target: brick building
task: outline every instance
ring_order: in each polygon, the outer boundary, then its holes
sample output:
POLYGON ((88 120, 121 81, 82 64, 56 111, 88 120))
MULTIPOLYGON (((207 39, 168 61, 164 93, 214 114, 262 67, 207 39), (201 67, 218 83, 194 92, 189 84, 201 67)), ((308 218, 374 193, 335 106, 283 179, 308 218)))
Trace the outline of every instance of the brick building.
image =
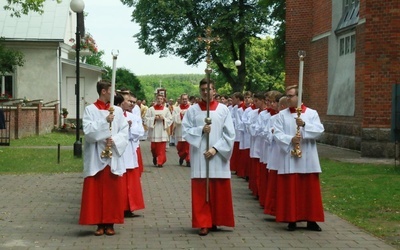
POLYGON ((391 122, 400 119, 392 119, 392 115, 399 111, 391 106, 400 107, 398 98, 391 98, 394 92, 399 93, 396 83, 400 83, 400 0, 334 0, 330 1, 312 0, 286 0, 286 85, 298 84, 299 64, 298 50, 305 50, 307 54, 305 58, 303 94, 303 98, 305 105, 317 110, 325 127, 325 133, 320 142, 361 151, 361 156, 376 157, 394 157, 396 153, 394 136, 400 136, 392 129, 400 125, 391 122))

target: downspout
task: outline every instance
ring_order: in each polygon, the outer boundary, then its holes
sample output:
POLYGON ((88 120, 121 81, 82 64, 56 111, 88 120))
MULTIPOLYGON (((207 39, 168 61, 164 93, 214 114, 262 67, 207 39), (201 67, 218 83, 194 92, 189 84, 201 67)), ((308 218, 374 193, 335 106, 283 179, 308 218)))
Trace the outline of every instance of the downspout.
POLYGON ((59 45, 58 50, 58 78, 59 84, 58 88, 59 102, 59 125, 60 127, 63 123, 62 108, 62 70, 61 53, 61 48, 59 45))

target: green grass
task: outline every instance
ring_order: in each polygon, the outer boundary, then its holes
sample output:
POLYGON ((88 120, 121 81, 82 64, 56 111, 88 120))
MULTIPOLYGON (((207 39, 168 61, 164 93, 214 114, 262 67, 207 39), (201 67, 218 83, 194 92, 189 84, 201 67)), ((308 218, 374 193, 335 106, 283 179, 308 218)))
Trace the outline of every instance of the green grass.
POLYGON ((59 133, 51 133, 45 135, 28 137, 11 141, 11 147, 0 147, 0 174, 14 174, 37 173, 52 173, 75 172, 81 172, 83 168, 83 163, 82 158, 75 158, 73 155, 73 151, 72 147, 67 149, 60 149, 60 161, 58 164, 58 154, 57 145, 66 146, 72 146, 75 141, 75 134, 59 133), (35 148, 35 146, 47 146, 43 148, 35 148))
POLYGON ((325 159, 321 159, 321 163, 323 172, 321 175, 323 198, 325 210, 337 215, 370 233, 381 238, 396 247, 400 248, 400 167, 385 165, 361 164, 343 163, 325 159))
POLYGON ((54 132, 48 134, 37 136, 26 137, 21 139, 11 140, 11 146, 15 147, 24 146, 56 146, 59 144, 62 146, 72 146, 76 140, 76 138, 75 134, 69 133, 54 132))

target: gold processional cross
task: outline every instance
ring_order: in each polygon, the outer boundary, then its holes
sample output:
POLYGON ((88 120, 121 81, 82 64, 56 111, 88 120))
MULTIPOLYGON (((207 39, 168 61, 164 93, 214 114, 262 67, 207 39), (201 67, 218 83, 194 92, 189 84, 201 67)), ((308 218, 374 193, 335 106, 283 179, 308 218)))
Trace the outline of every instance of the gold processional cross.
MULTIPOLYGON (((198 37, 198 41, 200 42, 204 42, 206 45, 206 49, 207 53, 206 60, 207 66, 205 71, 207 78, 207 114, 205 119, 205 123, 209 125, 211 124, 210 111, 210 76, 212 71, 210 67, 211 59, 211 44, 214 42, 219 42, 221 38, 217 37, 211 37, 211 28, 209 27, 207 28, 206 29, 206 37, 198 37)), ((210 159, 206 158, 206 201, 208 204, 209 200, 209 160, 210 159)), ((209 133, 207 133, 206 136, 206 150, 209 150, 209 133)))

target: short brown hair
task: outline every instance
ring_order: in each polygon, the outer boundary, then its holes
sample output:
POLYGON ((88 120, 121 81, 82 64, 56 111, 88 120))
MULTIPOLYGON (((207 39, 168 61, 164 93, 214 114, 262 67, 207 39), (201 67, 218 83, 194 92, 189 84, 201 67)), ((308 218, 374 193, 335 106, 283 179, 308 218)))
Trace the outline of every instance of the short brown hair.
POLYGON ((287 91, 293 89, 295 89, 296 93, 295 91, 296 96, 298 93, 298 85, 291 85, 287 87, 286 90, 287 91))
POLYGON ((241 101, 245 100, 244 99, 244 97, 242 93, 240 92, 236 92, 232 94, 232 97, 234 97, 240 100, 241 101))
POLYGON ((107 80, 101 80, 97 82, 97 92, 99 96, 100 96, 103 89, 106 90, 108 90, 111 86, 111 82, 107 80))
MULTIPOLYGON (((200 86, 208 83, 208 79, 207 78, 203 78, 199 83, 199 89, 200 87, 200 86)), ((209 79, 209 83, 213 85, 213 87, 215 87, 214 84, 214 80, 213 79, 209 79)))

